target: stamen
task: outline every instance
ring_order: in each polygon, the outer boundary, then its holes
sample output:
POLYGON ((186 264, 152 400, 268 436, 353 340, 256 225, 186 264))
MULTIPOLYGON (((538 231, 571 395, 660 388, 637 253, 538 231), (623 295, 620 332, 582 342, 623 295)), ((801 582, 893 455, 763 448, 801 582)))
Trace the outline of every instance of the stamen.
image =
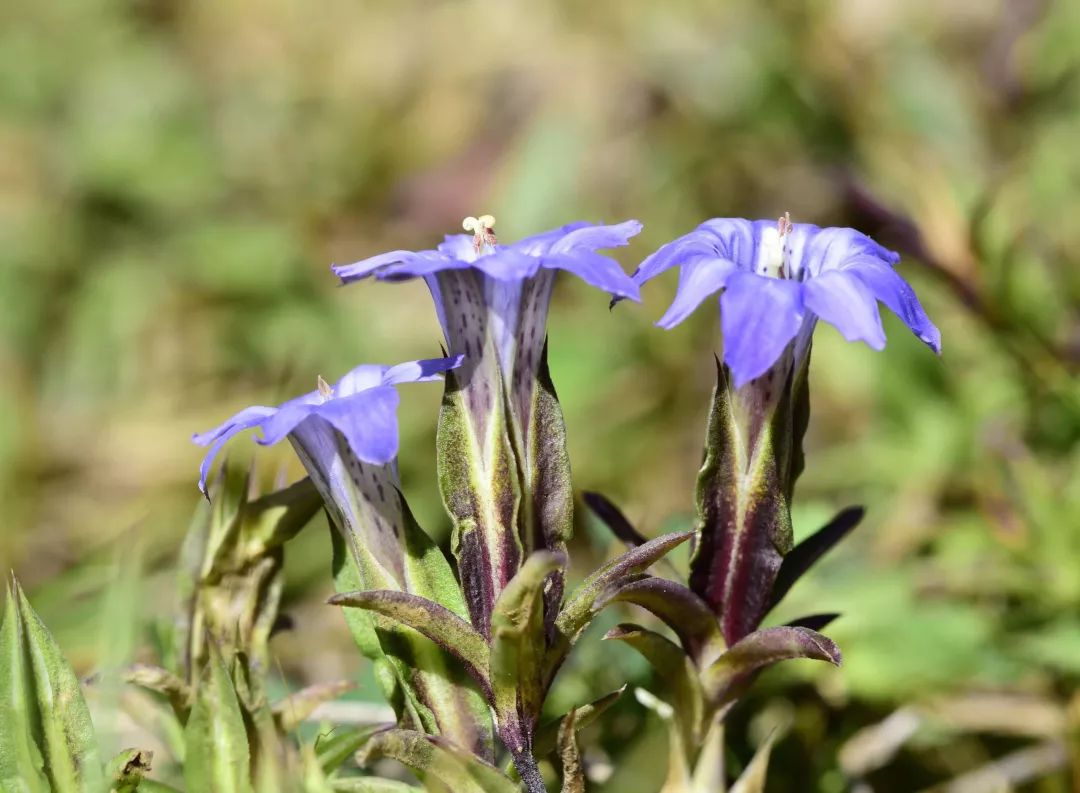
POLYGON ((493 250, 498 241, 493 231, 496 220, 491 214, 483 214, 479 218, 471 216, 465 218, 462 223, 463 229, 474 234, 473 244, 475 251, 479 254, 484 247, 489 245, 493 250))
POLYGON ((785 280, 789 275, 790 250, 789 243, 789 238, 793 231, 793 224, 790 217, 790 212, 785 211, 784 215, 778 219, 778 233, 780 237, 782 250, 781 257, 781 263, 778 270, 778 277, 785 280))
POLYGON ((333 396, 333 388, 325 381, 320 374, 317 378, 317 389, 320 396, 324 402, 332 398, 333 396))

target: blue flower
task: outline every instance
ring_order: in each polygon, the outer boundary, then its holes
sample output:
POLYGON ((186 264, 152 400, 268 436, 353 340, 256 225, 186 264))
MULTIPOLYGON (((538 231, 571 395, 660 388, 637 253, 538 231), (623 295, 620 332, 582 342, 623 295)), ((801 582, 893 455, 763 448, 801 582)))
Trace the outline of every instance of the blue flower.
POLYGON ((244 409, 213 430, 193 436, 195 444, 210 447, 201 465, 199 487, 205 493, 208 474, 215 455, 230 438, 245 430, 260 429, 262 434, 254 440, 261 445, 272 445, 290 435, 303 456, 316 462, 340 454, 337 442, 338 432, 359 460, 376 465, 384 465, 395 460, 398 449, 398 429, 396 413, 399 397, 394 386, 401 383, 435 380, 438 374, 459 365, 462 360, 460 356, 409 362, 394 366, 362 365, 352 369, 332 387, 319 378, 319 388, 276 407, 254 406, 244 409))
POLYGON ((725 218, 708 220, 693 231, 661 247, 642 263, 632 278, 640 285, 675 265, 680 268, 678 291, 672 304, 657 324, 668 329, 680 323, 709 296, 719 291, 725 362, 732 371, 736 388, 766 373, 793 341, 797 360, 805 355, 817 317, 835 326, 848 341, 862 341, 879 351, 886 343, 876 301, 881 301, 900 317, 918 338, 940 354, 940 332, 928 318, 910 285, 893 270, 900 257, 851 228, 822 228, 809 224, 792 224, 786 216, 778 221, 725 218))

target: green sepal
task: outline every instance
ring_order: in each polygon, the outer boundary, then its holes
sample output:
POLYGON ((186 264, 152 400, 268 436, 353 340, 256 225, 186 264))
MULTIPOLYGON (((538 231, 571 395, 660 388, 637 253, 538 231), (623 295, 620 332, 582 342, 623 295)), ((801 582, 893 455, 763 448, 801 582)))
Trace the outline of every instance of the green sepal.
POLYGON ((424 789, 401 781, 374 777, 351 777, 333 780, 329 783, 333 793, 423 793, 424 789))
POLYGON ((562 793, 585 793, 585 784, 584 771, 577 742, 576 710, 571 710, 561 721, 558 733, 558 745, 562 766, 563 779, 561 789, 562 793))
POLYGON ((410 768, 420 776, 428 790, 443 793, 520 793, 518 786, 496 768, 472 754, 441 738, 409 730, 391 729, 374 735, 356 755, 359 765, 367 766, 376 759, 387 757, 398 761, 410 768))
POLYGON ((249 793, 252 789, 249 743, 242 712, 233 681, 216 647, 211 643, 209 659, 195 694, 194 703, 184 731, 186 749, 184 768, 185 783, 189 791, 213 791, 217 793, 249 793))
POLYGON ((702 737, 705 708, 705 702, 697 670, 682 648, 661 635, 633 624, 621 624, 610 630, 604 637, 605 640, 619 640, 632 647, 648 660, 673 695, 674 716, 681 733, 682 744, 688 752, 694 751, 702 737))
POLYGON ((20 790, 53 790, 59 793, 98 792, 104 782, 95 732, 79 682, 47 628, 30 605, 14 578, 9 589, 3 625, 0 631, 0 712, 4 713, 5 727, 0 732, 0 786, 20 790))
POLYGON ((152 763, 153 753, 145 750, 130 748, 122 751, 110 760, 106 767, 106 775, 109 786, 109 793, 136 793, 139 789, 145 774, 150 772, 152 763))
POLYGON ((492 614, 492 636, 490 654, 491 684, 494 706, 502 722, 504 715, 517 713, 529 734, 541 709, 546 689, 544 677, 546 644, 544 618, 544 590, 550 574, 564 569, 565 555, 541 551, 531 555, 499 596, 492 614))

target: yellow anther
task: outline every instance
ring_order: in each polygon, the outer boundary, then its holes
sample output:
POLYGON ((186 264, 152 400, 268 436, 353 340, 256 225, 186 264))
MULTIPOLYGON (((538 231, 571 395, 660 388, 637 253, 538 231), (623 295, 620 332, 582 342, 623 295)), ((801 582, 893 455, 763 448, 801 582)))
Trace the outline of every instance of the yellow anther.
POLYGON ((324 379, 320 374, 317 378, 317 390, 321 397, 325 401, 331 399, 333 396, 333 389, 324 379))
POLYGON ((486 246, 494 247, 498 242, 493 232, 496 220, 491 214, 483 214, 479 218, 471 216, 465 218, 462 223, 463 229, 474 234, 473 243, 474 248, 478 254, 486 246))

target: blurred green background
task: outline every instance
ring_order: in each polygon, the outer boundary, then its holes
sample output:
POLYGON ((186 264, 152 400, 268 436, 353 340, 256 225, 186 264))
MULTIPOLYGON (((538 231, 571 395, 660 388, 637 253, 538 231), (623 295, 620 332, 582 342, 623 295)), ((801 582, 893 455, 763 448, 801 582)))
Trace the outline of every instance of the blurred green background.
MULTIPOLYGON (((188 438, 250 403, 273 404, 361 362, 392 362, 437 354, 440 335, 422 284, 338 287, 327 266, 394 248, 429 248, 469 214, 493 213, 506 240, 572 219, 644 221, 644 233, 618 256, 629 271, 656 246, 711 216, 777 217, 858 228, 903 253, 901 268, 942 330, 945 354, 938 360, 889 316, 889 348, 879 355, 823 326, 815 339, 807 471, 796 492, 796 536, 811 532, 841 506, 865 503, 869 516, 854 536, 794 590, 778 618, 834 609, 845 615, 828 630, 846 652, 841 671, 800 663, 770 672, 730 719, 732 763, 743 762, 772 725, 786 724, 769 784, 772 791, 1080 790, 1080 386, 1080 4, 1070 0, 850 0, 693 2, 514 0, 492 2, 303 0, 6 0, 0 7, 0 387, 0 569, 14 569, 79 672, 89 674, 148 657, 175 604, 174 567, 179 541, 196 504, 199 451, 188 438)), ((605 297, 567 277, 558 284, 550 324, 553 375, 566 412, 577 487, 610 494, 648 535, 687 525, 718 339, 715 307, 668 333, 652 327, 673 293, 674 276, 648 286, 643 304, 607 309, 605 297)), ((275 640, 284 685, 365 673, 336 610, 321 605, 330 588, 325 528, 312 526, 291 546, 287 606, 295 627, 275 640)), ((662 726, 630 698, 587 737, 586 759, 602 791, 655 791, 665 768, 662 726)), ((433 432, 439 386, 403 388, 403 478, 412 506, 433 535, 447 532, 434 483, 433 432)), ((574 704, 630 681, 651 686, 649 671, 628 649, 599 644, 600 628, 589 634, 556 690, 554 706, 574 704)), ((615 543, 580 510, 574 562, 579 574, 616 551, 615 543)), ((122 742, 153 742, 154 726, 131 719, 120 702, 95 714, 122 742)), ((259 471, 300 473, 284 447, 258 453, 259 471)), ((235 443, 232 458, 248 459, 252 443, 235 443)))

